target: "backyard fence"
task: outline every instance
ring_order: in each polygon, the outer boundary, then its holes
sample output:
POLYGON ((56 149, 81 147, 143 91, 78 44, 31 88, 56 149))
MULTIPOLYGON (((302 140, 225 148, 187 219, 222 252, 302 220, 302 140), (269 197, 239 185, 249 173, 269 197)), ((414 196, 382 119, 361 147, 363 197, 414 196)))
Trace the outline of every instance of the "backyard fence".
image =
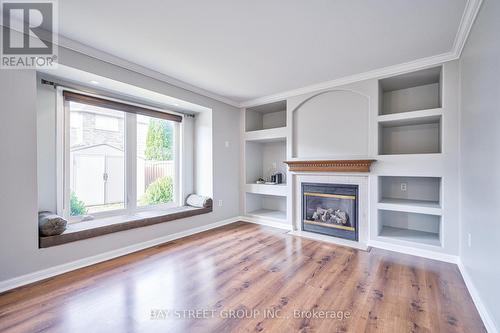
POLYGON ((158 161, 144 160, 144 190, 153 182, 157 179, 167 176, 173 177, 175 171, 173 161, 158 161))

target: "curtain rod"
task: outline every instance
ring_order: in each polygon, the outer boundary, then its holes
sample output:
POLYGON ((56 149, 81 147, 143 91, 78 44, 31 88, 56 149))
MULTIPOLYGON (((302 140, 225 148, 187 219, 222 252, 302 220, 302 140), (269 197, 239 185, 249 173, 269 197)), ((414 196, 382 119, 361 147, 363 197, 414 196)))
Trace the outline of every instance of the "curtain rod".
MULTIPOLYGON (((77 85, 72 87, 67 85, 41 78, 41 84, 52 86, 55 90, 58 86, 59 87, 75 90, 81 90, 82 87, 77 85)), ((172 112, 177 113, 183 116, 191 118, 195 118, 194 114, 180 112, 176 111, 172 111, 164 110, 164 108, 152 106, 149 106, 149 107, 156 108, 162 110, 166 112, 172 112)), ((92 89, 88 89, 91 91, 88 91, 82 90, 83 93, 87 93, 99 95, 101 94, 98 91, 93 93, 92 89)), ((122 99, 119 96, 117 97, 102 95, 102 98, 122 99)), ((133 101, 129 101, 126 99, 124 99, 124 102, 127 102, 141 105, 141 103, 137 103, 133 101)), ((147 108, 148 106, 149 105, 145 105, 143 106, 147 108)), ((83 88, 88 88, 84 86, 83 86, 83 88)))

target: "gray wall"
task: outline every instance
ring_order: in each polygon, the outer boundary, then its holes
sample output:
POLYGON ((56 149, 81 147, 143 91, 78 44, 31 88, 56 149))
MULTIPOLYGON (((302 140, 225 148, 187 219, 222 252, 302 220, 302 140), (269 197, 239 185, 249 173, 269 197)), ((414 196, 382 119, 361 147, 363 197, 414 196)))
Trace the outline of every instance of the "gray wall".
POLYGON ((356 92, 345 90, 334 90, 318 94, 303 102, 293 113, 293 136, 292 157, 301 158, 325 158, 339 156, 360 156, 364 157, 368 156, 369 124, 369 98, 356 92))
POLYGON ((460 61, 461 69, 461 154, 462 176, 461 186, 462 226, 461 259, 479 294, 496 323, 496 327, 500 327, 500 308, 498 304, 500 297, 500 267, 498 258, 500 238, 500 175, 497 170, 500 160, 500 43, 498 38, 500 29, 500 1, 492 0, 485 0, 470 34, 460 61), (469 232, 472 238, 471 247, 468 246, 468 236, 469 232))
POLYGON ((44 249, 38 249, 37 210, 37 145, 36 118, 37 102, 36 75, 34 71, 26 70, 0 70, 0 77, 0 209, 2 216, 0 220, 0 282, 23 275, 146 241, 170 234, 233 217, 239 215, 239 114, 236 108, 128 70, 66 49, 61 49, 59 53, 60 62, 65 65, 189 101, 212 109, 213 135, 212 153, 213 157, 212 171, 214 175, 213 190, 215 202, 220 198, 224 204, 221 208, 216 206, 213 213, 191 218, 127 231, 44 249), (230 141, 229 147, 225 147, 225 141, 230 141))
POLYGON ((55 89, 50 86, 37 82, 37 97, 36 101, 37 129, 37 155, 38 205, 39 210, 57 211, 57 174, 56 169, 57 165, 56 156, 56 97, 55 89))

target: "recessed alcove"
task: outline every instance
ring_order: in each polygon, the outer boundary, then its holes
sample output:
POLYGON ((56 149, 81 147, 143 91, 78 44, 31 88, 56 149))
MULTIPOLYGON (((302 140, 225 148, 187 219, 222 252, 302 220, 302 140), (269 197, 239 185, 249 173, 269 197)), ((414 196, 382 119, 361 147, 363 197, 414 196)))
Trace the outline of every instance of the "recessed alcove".
POLYGON ((411 205, 429 207, 440 207, 441 185, 441 177, 415 177, 393 176, 381 176, 379 179, 379 202, 384 203, 411 205))
POLYGON ((309 159, 334 157, 339 156, 368 156, 369 120, 369 108, 368 97, 354 91, 346 90, 334 90, 316 94, 302 102, 293 112, 293 124, 292 157, 309 159))
POLYGON ((442 104, 441 99, 441 67, 435 67, 388 78, 379 81, 380 103, 379 114, 383 115, 429 109, 440 108, 442 104))
MULTIPOLYGON (((246 144, 245 152, 246 156, 245 160, 246 166, 246 184, 255 184, 259 178, 270 178, 273 173, 281 172, 284 176, 286 173, 286 166, 283 162, 286 158, 286 145, 285 141, 258 142, 248 141, 246 144)), ((272 187, 277 185, 268 185, 272 187)))
POLYGON ((284 127, 286 126, 286 101, 279 101, 273 103, 252 107, 245 110, 245 128, 246 132, 256 131, 270 129, 284 127))
POLYGON ((386 210, 379 210, 379 236, 396 240, 412 242, 428 245, 440 246, 441 244, 440 238, 441 230, 441 217, 436 215, 386 210))
POLYGON ((441 116, 426 117, 383 122, 379 122, 379 155, 404 154, 418 154, 441 153, 441 116))
POLYGON ((259 218, 262 218, 274 220, 280 222, 286 221, 286 197, 284 196, 267 195, 251 193, 246 193, 246 214, 259 218))

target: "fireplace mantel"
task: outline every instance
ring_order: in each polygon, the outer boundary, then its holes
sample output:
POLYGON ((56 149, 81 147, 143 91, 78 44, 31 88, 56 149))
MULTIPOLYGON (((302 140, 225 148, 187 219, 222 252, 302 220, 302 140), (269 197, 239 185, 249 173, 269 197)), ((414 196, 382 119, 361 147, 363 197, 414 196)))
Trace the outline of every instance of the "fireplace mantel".
POLYGON ((313 160, 291 161, 283 161, 289 166, 289 170, 293 172, 362 172, 370 172, 370 168, 372 163, 377 160, 370 159, 368 160, 313 160))

